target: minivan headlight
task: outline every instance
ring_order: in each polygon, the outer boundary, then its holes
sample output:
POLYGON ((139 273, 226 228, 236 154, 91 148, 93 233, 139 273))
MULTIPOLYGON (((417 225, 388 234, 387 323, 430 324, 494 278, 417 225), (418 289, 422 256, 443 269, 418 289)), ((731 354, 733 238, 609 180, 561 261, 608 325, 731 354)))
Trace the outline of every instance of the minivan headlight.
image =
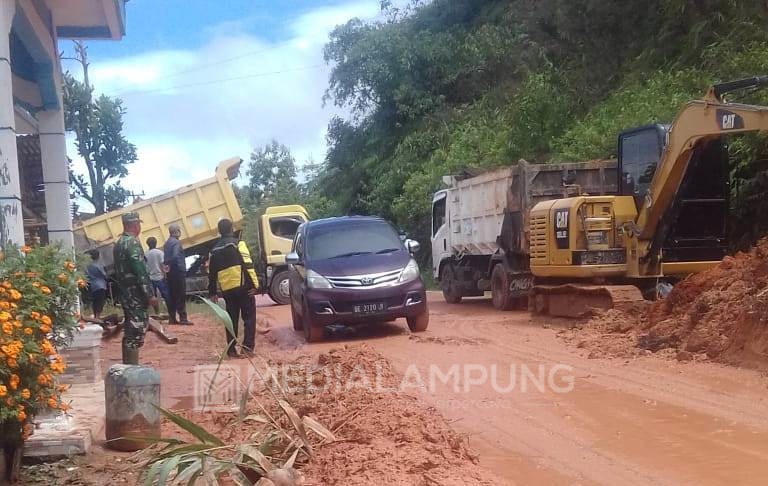
POLYGON ((402 271, 398 280, 398 283, 403 283, 412 281, 416 279, 420 276, 419 268, 417 262, 412 258, 402 271))
POLYGON ((332 284, 324 277, 318 273, 312 270, 307 270, 306 275, 307 287, 315 289, 328 289, 332 288, 332 284))

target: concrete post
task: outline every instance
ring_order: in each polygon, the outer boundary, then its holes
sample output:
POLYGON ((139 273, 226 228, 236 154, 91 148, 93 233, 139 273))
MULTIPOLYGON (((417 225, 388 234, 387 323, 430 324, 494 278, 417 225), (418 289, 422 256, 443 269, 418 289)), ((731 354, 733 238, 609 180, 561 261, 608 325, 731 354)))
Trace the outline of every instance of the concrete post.
POLYGON ((4 246, 9 243, 20 245, 24 244, 24 234, 18 159, 16 141, 15 122, 9 36, 16 9, 16 0, 0 0, 0 246, 4 246))
POLYGON ((69 187, 69 176, 63 113, 61 108, 57 110, 38 112, 40 146, 44 184, 44 190, 49 239, 51 243, 60 242, 65 250, 74 248, 69 187))

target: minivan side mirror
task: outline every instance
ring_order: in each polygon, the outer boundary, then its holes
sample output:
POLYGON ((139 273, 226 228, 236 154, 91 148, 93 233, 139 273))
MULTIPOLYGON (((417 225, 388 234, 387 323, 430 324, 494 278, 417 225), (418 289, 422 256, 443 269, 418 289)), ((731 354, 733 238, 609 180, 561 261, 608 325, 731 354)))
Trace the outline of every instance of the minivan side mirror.
POLYGON ((287 264, 296 265, 300 265, 301 263, 301 259, 297 253, 295 252, 291 252, 286 255, 286 256, 285 260, 287 264))
POLYGON ((409 252, 413 254, 418 252, 420 248, 420 245, 418 241, 408 239, 406 240, 405 241, 405 245, 409 252))

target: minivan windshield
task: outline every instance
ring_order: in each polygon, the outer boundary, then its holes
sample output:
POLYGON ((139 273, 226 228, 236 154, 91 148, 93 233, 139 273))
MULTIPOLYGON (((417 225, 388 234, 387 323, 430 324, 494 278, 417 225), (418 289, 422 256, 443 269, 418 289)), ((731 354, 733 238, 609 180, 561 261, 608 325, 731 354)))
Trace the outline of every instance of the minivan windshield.
POLYGON ((405 249, 397 233, 392 226, 384 221, 368 220, 344 220, 334 224, 325 224, 310 228, 307 239, 307 259, 318 260, 370 254, 385 254, 392 253, 405 249))

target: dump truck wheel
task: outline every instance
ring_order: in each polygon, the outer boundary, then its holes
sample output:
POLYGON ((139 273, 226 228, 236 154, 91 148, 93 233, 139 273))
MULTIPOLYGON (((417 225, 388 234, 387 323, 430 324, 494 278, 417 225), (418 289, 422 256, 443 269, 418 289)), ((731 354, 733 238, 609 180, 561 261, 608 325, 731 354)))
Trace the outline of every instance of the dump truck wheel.
POLYGON ((289 279, 289 272, 286 270, 278 272, 273 277, 270 284, 269 293, 270 298, 280 305, 286 305, 290 302, 289 279))
POLYGON ((505 311, 512 310, 515 306, 516 300, 511 294, 509 290, 510 284, 507 271, 505 270, 503 265, 497 264, 492 271, 491 280, 491 288, 493 305, 496 309, 505 311))
POLYGON ((456 277, 456 273, 453 264, 447 264, 444 269, 441 276, 441 288, 443 293, 444 299, 447 303, 456 304, 460 303, 462 299, 462 291, 460 283, 456 277))

